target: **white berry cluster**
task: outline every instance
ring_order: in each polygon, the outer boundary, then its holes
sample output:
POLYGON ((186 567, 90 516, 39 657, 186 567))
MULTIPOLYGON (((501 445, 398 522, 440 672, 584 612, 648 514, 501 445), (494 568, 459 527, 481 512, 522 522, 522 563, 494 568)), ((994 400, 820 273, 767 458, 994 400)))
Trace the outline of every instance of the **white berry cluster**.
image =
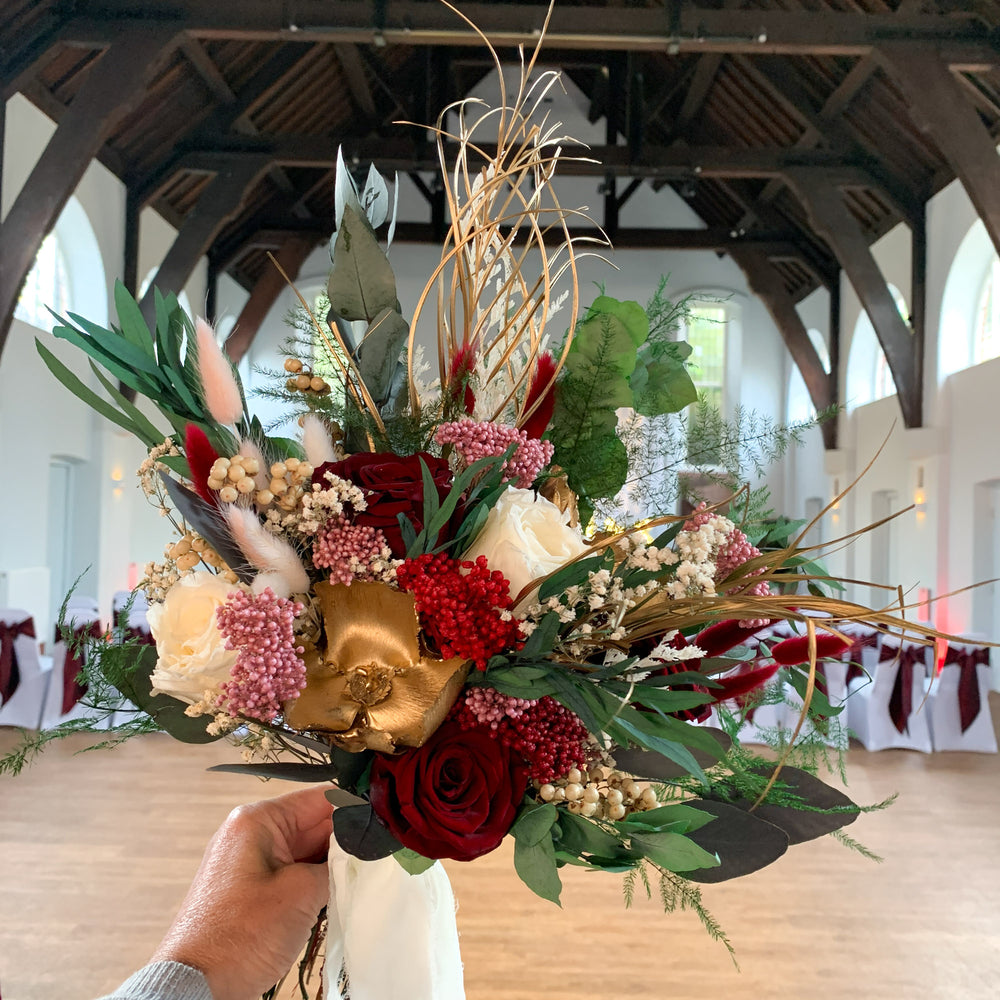
POLYGON ((634 812, 646 811, 658 806, 658 800, 652 787, 638 783, 632 777, 612 769, 601 766, 595 766, 585 772, 573 767, 564 777, 554 782, 541 784, 537 790, 538 798, 544 802, 566 802, 569 811, 589 818, 619 820, 634 812))

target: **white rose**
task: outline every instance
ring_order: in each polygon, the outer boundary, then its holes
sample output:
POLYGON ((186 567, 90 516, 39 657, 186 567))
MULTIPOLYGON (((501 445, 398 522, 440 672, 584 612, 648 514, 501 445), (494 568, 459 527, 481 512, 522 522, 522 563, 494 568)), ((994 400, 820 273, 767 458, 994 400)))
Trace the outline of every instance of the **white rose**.
POLYGON ((230 679, 230 672, 239 652, 225 649, 225 641, 216 624, 216 611, 236 587, 214 574, 199 571, 185 576, 167 592, 164 602, 150 607, 147 618, 158 652, 157 664, 151 676, 153 690, 192 704, 200 703, 207 691, 218 692, 221 684, 230 679))
MULTIPOLYGON (((587 550, 588 546, 579 532, 569 525, 569 512, 562 513, 555 504, 531 491, 509 487, 490 512, 482 530, 463 558, 473 560, 481 555, 486 556, 490 570, 500 570, 510 583, 510 594, 513 599, 531 582, 549 574, 587 550)), ((536 598, 530 595, 520 605, 526 605, 536 598)))

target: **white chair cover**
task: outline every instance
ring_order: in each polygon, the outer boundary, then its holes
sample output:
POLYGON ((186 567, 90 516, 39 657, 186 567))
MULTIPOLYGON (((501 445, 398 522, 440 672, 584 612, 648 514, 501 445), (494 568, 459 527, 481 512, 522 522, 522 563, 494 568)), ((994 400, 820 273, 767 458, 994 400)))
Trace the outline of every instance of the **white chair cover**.
POLYGON ((928 691, 928 711, 933 748, 937 751, 961 751, 995 753, 999 750, 989 704, 990 678, 989 649, 973 643, 967 644, 950 643, 946 662, 928 691), (960 659, 961 654, 975 654, 984 651, 986 661, 969 665, 975 670, 979 696, 980 708, 972 723, 962 732, 959 691, 963 668, 960 662, 947 663, 947 661, 960 659))
POLYGON ((890 639, 882 651, 869 647, 862 650, 861 662, 868 676, 853 679, 848 686, 848 726, 869 751, 897 748, 912 749, 930 754, 932 748, 927 710, 923 703, 924 698, 923 669, 912 670, 911 689, 912 710, 908 717, 906 730, 900 733, 891 719, 889 704, 900 668, 899 658, 878 659, 889 648, 896 648, 890 639))
MULTIPOLYGON (((53 644, 52 651, 53 660, 51 678, 42 715, 42 728, 51 728, 63 722, 78 718, 83 718, 93 715, 93 709, 79 701, 66 713, 62 712, 65 679, 64 674, 67 667, 68 645, 60 638, 53 644)), ((100 621, 99 613, 95 610, 78 608, 74 609, 66 608, 66 624, 74 629, 100 621)), ((108 727, 111 723, 110 718, 104 721, 102 728, 108 727)))
MULTIPOLYGON (((18 635, 13 640, 19 675, 19 683, 11 697, 0 706, 0 726, 10 726, 34 729, 39 727, 51 675, 52 657, 40 657, 38 639, 28 635, 18 635)), ((20 609, 0 609, 0 621, 6 626, 19 624, 32 618, 28 612, 20 609)))

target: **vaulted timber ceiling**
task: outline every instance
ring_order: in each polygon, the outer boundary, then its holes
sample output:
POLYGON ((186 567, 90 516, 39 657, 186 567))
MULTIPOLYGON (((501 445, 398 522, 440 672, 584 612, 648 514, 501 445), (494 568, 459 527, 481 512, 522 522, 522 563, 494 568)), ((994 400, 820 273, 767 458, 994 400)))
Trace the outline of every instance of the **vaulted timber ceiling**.
MULTIPOLYGON (((994 148, 1000 125, 1000 2, 945 0, 568 0, 555 7, 546 41, 546 63, 560 65, 590 101, 590 118, 607 122, 606 145, 592 151, 599 164, 568 163, 566 172, 587 172, 604 179, 603 225, 618 246, 708 249, 731 254, 772 313, 818 407, 838 399, 836 376, 825 374, 793 306, 816 287, 836 288, 842 270, 868 310, 896 381, 906 426, 919 426, 923 308, 924 206, 929 197, 958 175, 1000 248, 1000 162, 994 148), (704 230, 621 229, 618 211, 640 184, 675 187, 706 225, 704 230), (909 323, 900 318, 867 247, 902 220, 914 238, 914 300, 909 323)), ((96 156, 123 180, 128 190, 125 281, 135 289, 139 210, 151 205, 179 230, 155 280, 161 287, 179 288, 206 253, 213 276, 226 271, 252 292, 240 350, 277 291, 267 253, 275 253, 292 273, 332 228, 333 167, 339 144, 349 159, 409 173, 428 197, 430 224, 403 226, 396 238, 437 241, 444 216, 422 173, 437 167, 424 133, 393 121, 432 121, 447 102, 463 96, 491 69, 488 55, 468 25, 436 0, 151 0, 0 0, 0 97, 21 91, 60 125, 0 229, 0 350, 26 270, 91 158, 96 156)), ((460 9, 512 60, 518 44, 534 45, 548 4, 537 2, 459 3, 460 9)))

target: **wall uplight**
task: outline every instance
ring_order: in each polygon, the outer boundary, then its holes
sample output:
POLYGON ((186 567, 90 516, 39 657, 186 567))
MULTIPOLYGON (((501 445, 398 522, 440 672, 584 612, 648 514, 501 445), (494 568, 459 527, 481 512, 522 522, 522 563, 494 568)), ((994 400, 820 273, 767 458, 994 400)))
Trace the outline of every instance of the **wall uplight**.
POLYGON ((924 486, 924 471, 923 466, 918 466, 917 473, 917 481, 913 499, 917 522, 922 523, 926 517, 926 494, 924 486))

